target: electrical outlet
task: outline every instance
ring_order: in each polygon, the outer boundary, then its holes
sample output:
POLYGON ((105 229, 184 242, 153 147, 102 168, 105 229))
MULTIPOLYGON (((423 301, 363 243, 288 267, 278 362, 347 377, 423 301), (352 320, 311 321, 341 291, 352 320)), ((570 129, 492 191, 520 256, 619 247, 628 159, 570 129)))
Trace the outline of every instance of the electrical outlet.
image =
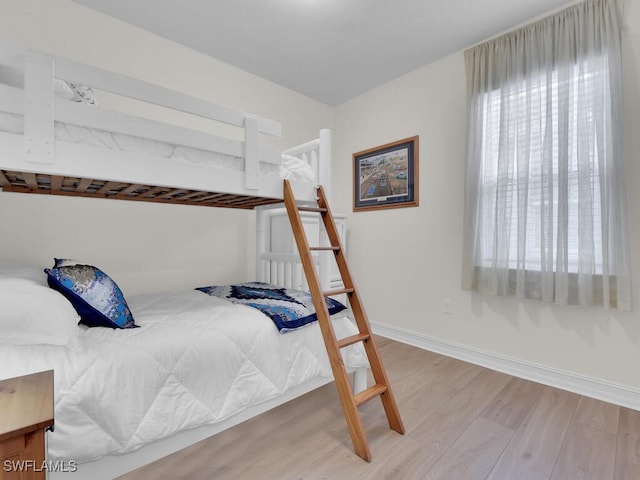
POLYGON ((447 299, 449 298, 443 300, 443 313, 448 314, 452 314, 452 303, 451 299, 447 299))

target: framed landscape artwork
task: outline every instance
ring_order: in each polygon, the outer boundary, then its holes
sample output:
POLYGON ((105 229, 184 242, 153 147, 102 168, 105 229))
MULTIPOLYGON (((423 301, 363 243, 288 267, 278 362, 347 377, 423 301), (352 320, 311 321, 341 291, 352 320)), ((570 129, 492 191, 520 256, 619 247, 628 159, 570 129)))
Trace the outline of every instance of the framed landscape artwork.
POLYGON ((353 154, 354 172, 354 211, 359 211, 390 208, 418 206, 418 165, 419 137, 415 136, 353 154))

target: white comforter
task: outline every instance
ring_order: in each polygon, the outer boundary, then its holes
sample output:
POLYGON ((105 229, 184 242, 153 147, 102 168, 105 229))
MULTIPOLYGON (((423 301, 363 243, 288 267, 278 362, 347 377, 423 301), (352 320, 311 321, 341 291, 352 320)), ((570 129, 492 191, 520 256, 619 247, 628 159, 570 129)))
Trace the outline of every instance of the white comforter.
MULTIPOLYGON (((186 429, 223 420, 255 404, 277 396, 289 389, 319 375, 330 376, 331 372, 317 323, 280 335, 270 319, 252 308, 234 304, 194 291, 168 295, 133 296, 128 301, 137 322, 142 328, 125 330, 95 328, 82 330, 79 349, 56 346, 0 346, 0 379, 48 369, 55 369, 55 432, 49 435, 49 459, 84 462, 109 454, 126 453, 148 443, 186 429)), ((355 368, 367 365, 361 346, 355 345, 343 350, 346 366, 355 368)), ((355 325, 347 318, 333 320, 338 339, 356 333, 355 325)))

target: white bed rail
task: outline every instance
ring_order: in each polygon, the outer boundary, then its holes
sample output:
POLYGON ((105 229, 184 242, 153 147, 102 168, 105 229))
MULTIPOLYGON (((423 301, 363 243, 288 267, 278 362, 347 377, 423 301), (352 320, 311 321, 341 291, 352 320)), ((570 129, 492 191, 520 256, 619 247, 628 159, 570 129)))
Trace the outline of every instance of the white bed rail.
MULTIPOLYGON (((308 290, 307 284, 299 255, 295 254, 291 254, 264 252, 261 256, 261 271, 258 276, 259 280, 286 288, 290 288, 300 290, 308 290)), ((317 258, 314 259, 317 264, 317 258)))
POLYGON ((330 199, 331 169, 331 131, 328 129, 321 129, 318 138, 288 149, 283 151, 283 154, 297 157, 309 165, 316 176, 318 186, 322 184, 329 201, 330 199))
POLYGON ((216 104, 131 77, 114 73, 109 71, 75 62, 61 57, 28 49, 2 41, 0 45, 0 63, 18 70, 24 70, 27 59, 34 57, 47 60, 51 65, 51 77, 83 84, 98 89, 134 99, 211 119, 239 127, 244 127, 246 117, 255 118, 258 124, 258 132, 280 137, 282 132, 280 123, 216 104))

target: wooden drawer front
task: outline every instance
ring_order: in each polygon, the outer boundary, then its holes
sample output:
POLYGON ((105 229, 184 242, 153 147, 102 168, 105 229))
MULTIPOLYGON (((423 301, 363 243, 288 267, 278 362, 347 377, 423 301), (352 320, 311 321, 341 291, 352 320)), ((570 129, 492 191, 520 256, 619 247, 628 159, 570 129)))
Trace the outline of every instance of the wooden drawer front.
POLYGON ((0 443, 0 480, 46 480, 46 472, 43 468, 44 457, 44 431, 40 430, 25 435, 13 437, 0 443))

